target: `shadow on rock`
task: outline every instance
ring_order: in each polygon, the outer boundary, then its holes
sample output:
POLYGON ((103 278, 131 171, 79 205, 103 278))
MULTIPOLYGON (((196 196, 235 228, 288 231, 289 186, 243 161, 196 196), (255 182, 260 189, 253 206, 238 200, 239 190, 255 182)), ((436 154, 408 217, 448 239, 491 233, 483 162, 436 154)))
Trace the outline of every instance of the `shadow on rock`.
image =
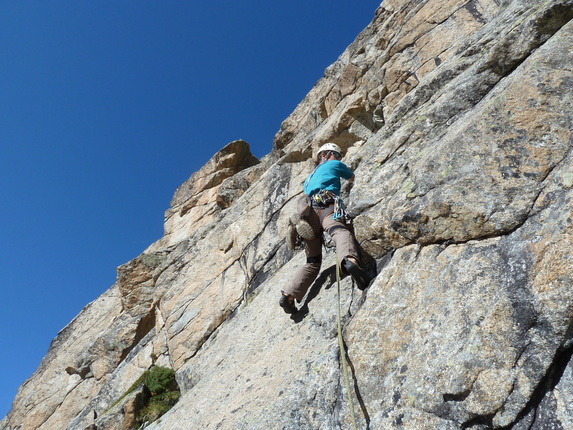
MULTIPOLYGON (((326 285, 326 289, 328 289, 337 282, 337 278, 336 273, 337 269, 336 265, 332 265, 321 272, 309 290, 308 294, 304 303, 299 310, 290 317, 295 323, 301 322, 309 314, 309 303, 318 296, 322 288, 326 285)), ((364 269, 373 280, 382 268, 386 265, 394 253, 392 252, 387 253, 382 259, 381 267, 378 267, 377 261, 369 254, 358 245, 361 262, 364 269)), ((341 273, 341 280, 350 275, 341 273)), ((355 281, 353 280, 353 286, 355 285, 355 281)))
POLYGON ((313 299, 317 297, 323 286, 328 285, 333 285, 336 281, 336 264, 322 271, 318 278, 314 282, 309 291, 303 306, 298 310, 295 314, 291 315, 291 319, 296 323, 301 322, 306 316, 309 312, 309 304, 313 299))

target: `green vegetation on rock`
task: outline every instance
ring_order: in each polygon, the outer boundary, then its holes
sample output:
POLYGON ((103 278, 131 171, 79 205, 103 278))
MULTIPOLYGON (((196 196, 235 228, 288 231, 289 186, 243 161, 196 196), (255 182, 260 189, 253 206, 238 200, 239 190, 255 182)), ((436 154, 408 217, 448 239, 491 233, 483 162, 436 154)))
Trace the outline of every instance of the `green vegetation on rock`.
POLYGON ((136 424, 137 428, 147 422, 152 422, 156 420, 172 408, 176 404, 180 397, 180 391, 175 378, 175 373, 173 369, 157 366, 155 366, 145 372, 138 381, 142 381, 144 386, 149 390, 150 396, 141 409, 136 412, 136 424))
POLYGON ((135 419, 135 428, 140 428, 143 424, 155 421, 172 408, 177 402, 181 395, 180 390, 175 378, 175 373, 173 369, 159 366, 153 366, 142 374, 131 386, 112 406, 113 407, 119 403, 134 391, 139 390, 143 393, 142 399, 143 401, 137 409, 135 419))

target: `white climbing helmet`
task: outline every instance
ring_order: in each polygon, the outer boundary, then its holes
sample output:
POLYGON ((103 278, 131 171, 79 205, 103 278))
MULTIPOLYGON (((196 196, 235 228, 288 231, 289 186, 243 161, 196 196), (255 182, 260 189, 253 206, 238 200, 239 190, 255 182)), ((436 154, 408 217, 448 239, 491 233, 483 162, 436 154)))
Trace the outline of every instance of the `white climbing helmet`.
POLYGON ((317 155, 318 155, 319 157, 322 152, 332 151, 337 153, 341 155, 342 157, 342 152, 339 146, 333 143, 326 143, 319 148, 317 155))

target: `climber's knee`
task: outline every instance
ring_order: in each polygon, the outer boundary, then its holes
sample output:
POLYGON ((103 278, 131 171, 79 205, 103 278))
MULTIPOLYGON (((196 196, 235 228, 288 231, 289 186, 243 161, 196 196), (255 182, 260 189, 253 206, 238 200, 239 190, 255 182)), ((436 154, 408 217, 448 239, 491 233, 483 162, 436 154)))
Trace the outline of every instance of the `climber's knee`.
POLYGON ((320 256, 316 256, 314 257, 307 257, 306 263, 309 264, 321 264, 322 257, 320 256))

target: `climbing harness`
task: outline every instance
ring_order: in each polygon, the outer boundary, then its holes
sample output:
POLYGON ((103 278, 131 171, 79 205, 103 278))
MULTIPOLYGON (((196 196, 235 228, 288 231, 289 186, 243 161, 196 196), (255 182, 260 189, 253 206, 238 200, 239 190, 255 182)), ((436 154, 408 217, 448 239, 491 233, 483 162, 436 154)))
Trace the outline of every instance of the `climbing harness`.
POLYGON ((336 194, 330 191, 322 189, 316 193, 311 196, 313 207, 326 207, 331 205, 335 200, 336 194))
POLYGON ((341 267, 339 258, 337 256, 337 270, 336 270, 338 302, 338 317, 337 319, 339 348, 340 352, 347 395, 348 402, 353 424, 353 428, 357 430, 357 426, 352 395, 350 388, 346 358, 346 354, 344 346, 344 342, 342 334, 341 311, 341 299, 340 301, 341 293, 340 285, 341 273, 341 267))
POLYGON ((290 217, 287 232, 286 242, 289 249, 294 250, 299 249, 303 243, 301 239, 308 240, 313 240, 319 236, 315 232, 307 220, 311 210, 314 209, 318 215, 320 224, 322 224, 324 218, 331 214, 333 219, 342 223, 348 225, 352 228, 352 221, 353 217, 347 212, 345 203, 340 197, 331 191, 323 189, 311 196, 305 194, 298 199, 297 204, 297 211, 290 217))
POLYGON ((326 190, 321 190, 317 193, 311 197, 313 207, 324 208, 329 206, 334 205, 333 212, 333 219, 342 222, 346 224, 352 220, 352 216, 347 212, 345 203, 339 196, 330 191, 326 190))

